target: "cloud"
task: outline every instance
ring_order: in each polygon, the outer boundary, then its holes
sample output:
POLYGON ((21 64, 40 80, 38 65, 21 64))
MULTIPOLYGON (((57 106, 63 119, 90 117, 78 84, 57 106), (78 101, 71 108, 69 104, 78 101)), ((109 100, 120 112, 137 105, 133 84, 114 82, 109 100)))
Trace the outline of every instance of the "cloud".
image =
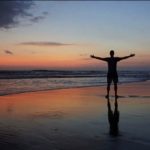
POLYGON ((46 17, 42 16, 37 16, 30 19, 31 22, 39 22, 39 21, 44 19, 46 17))
POLYGON ((83 58, 80 60, 83 60, 88 61, 92 59, 90 58, 83 58))
POLYGON ((36 23, 44 19, 45 19, 48 14, 48 12, 41 12, 43 13, 39 16, 32 17, 30 20, 32 22, 36 22, 36 23))
POLYGON ((84 54, 80 54, 80 56, 88 56, 88 54, 86 53, 82 53, 84 54))
POLYGON ((64 43, 56 42, 46 42, 41 41, 37 42, 23 42, 18 44, 23 45, 39 46, 60 46, 73 45, 71 44, 64 43))
POLYGON ((31 17, 33 15, 29 13, 29 10, 33 4, 33 2, 31 1, 0 1, 0 28, 4 28, 6 29, 14 27, 19 24, 19 18, 31 17))
POLYGON ((9 50, 4 50, 5 53, 9 55, 13 55, 13 52, 9 50))
POLYGON ((81 60, 83 60, 87 61, 91 60, 90 55, 86 53, 82 53, 81 55, 80 53, 80 57, 82 57, 81 60))
POLYGON ((28 22, 35 23, 39 22, 41 20, 45 19, 45 18, 48 14, 49 13, 45 11, 40 14, 41 15, 36 16, 32 15, 30 10, 34 7, 32 6, 36 6, 34 1, 0 1, 0 28, 6 29, 13 28, 20 24, 20 22, 23 22, 22 19, 26 19, 28 22))
POLYGON ((41 13, 44 15, 48 15, 48 12, 45 11, 41 13))

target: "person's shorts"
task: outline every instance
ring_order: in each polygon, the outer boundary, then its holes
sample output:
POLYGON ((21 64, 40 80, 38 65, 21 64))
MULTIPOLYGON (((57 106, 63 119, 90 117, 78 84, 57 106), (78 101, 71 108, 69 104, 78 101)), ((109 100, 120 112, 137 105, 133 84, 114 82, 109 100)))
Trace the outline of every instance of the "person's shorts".
POLYGON ((113 80, 114 83, 118 83, 118 75, 116 74, 110 75, 112 74, 107 74, 107 83, 111 83, 113 80))

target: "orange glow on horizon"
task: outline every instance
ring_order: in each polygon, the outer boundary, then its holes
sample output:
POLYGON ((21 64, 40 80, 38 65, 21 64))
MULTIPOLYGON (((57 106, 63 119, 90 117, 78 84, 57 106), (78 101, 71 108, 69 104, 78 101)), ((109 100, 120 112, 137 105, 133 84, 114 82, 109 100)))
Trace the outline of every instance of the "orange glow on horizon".
MULTIPOLYGON (((53 68, 60 69, 60 68, 64 69, 75 68, 73 69, 82 68, 91 68, 95 69, 95 66, 97 69, 106 68, 107 68, 107 64, 104 62, 98 60, 88 59, 86 60, 82 59, 62 57, 60 56, 56 58, 50 58, 47 56, 39 57, 35 56, 37 57, 14 56, 16 57, 10 56, 4 56, 0 58, 0 67, 4 66, 8 67, 17 68, 29 67, 30 68, 53 68)), ((132 58, 127 60, 123 60, 123 61, 118 63, 118 67, 130 67, 128 68, 134 67, 132 68, 136 67, 149 66, 149 61, 146 59, 132 58)))
MULTIPOLYGON (((76 45, 57 47, 43 47, 23 46, 14 46, 15 52, 14 50, 12 55, 7 55, 3 53, 0 57, 0 69, 5 69, 5 67, 11 69, 19 68, 20 69, 28 68, 30 69, 34 68, 41 69, 39 68, 48 69, 102 69, 106 68, 107 70, 107 65, 105 62, 90 58, 90 54, 93 54, 100 57, 109 57, 109 51, 110 50, 106 51, 107 50, 99 51, 97 47, 94 51, 88 49, 94 49, 92 44, 88 45, 86 45, 87 47, 87 51, 81 51, 81 48, 85 48, 84 45, 76 46, 76 45), (36 53, 32 53, 32 51, 34 52, 36 53)), ((147 68, 150 64, 149 59, 149 55, 143 56, 139 54, 140 55, 137 54, 134 58, 130 58, 126 60, 124 60, 118 63, 118 67, 134 68, 146 66, 147 68)), ((121 57, 127 55, 124 52, 120 51, 121 52, 116 51, 116 56, 117 56, 121 57)))

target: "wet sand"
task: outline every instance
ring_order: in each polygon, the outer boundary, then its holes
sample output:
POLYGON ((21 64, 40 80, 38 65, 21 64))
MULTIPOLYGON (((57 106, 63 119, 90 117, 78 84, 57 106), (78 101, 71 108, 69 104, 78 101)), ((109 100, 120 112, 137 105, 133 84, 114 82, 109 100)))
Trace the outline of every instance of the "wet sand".
MULTIPOLYGON (((79 88, 47 91, 18 94, 4 96, 0 96, 0 150, 72 150, 113 150, 111 149, 120 150, 128 150, 132 149, 141 150, 150 150, 150 91, 149 93, 150 86, 150 82, 140 82, 138 83, 134 83, 119 85, 118 109, 120 113, 119 122, 119 131, 118 136, 113 136, 109 134, 108 110, 107 103, 107 99, 105 98, 106 90, 106 86, 97 87, 79 88)), ((114 109, 115 98, 111 95, 110 100, 111 108, 114 109)), ((111 90, 111 94, 113 94, 113 87, 111 90)))

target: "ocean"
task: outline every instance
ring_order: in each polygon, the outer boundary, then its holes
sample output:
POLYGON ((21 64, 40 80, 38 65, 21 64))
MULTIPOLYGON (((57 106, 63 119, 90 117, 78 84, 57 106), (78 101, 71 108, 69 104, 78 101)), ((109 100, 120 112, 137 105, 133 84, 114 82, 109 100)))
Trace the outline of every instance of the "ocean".
MULTIPOLYGON (((37 91, 48 90, 58 89, 73 88, 82 87, 97 86, 101 86, 106 85, 106 78, 107 72, 105 71, 74 71, 54 70, 31 70, 27 71, 0 71, 0 95, 4 95, 20 93, 37 91)), ((119 79, 119 84, 126 83, 134 82, 138 82, 150 80, 150 71, 118 71, 119 79)))

